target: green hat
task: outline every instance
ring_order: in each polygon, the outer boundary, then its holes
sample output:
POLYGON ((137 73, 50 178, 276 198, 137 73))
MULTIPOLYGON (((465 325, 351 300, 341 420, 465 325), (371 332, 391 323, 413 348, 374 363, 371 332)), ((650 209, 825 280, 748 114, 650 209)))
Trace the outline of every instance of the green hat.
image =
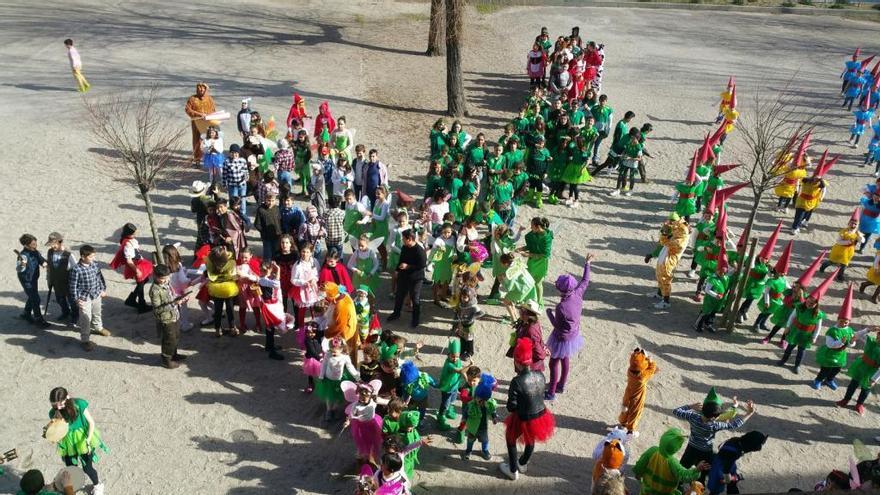
POLYGON ((709 391, 703 402, 704 408, 708 404, 713 404, 719 407, 723 405, 723 402, 721 398, 717 393, 714 386, 709 389, 709 391))
POLYGON ((419 421, 419 412, 414 410, 410 411, 406 411, 401 413, 399 422, 401 428, 418 427, 419 421))
POLYGON ((386 361, 393 359, 396 355, 397 351, 397 344, 388 345, 385 343, 381 343, 379 347, 379 362, 386 361))
POLYGON ((675 212, 674 212, 669 215, 669 220, 676 222, 680 220, 680 218, 681 218, 679 214, 675 212))
POLYGON ((451 338, 448 343, 447 350, 447 354, 461 354, 461 341, 457 338, 451 338))
POLYGON ((371 289, 368 285, 364 284, 362 284, 357 287, 356 291, 362 291, 370 295, 374 295, 371 289))

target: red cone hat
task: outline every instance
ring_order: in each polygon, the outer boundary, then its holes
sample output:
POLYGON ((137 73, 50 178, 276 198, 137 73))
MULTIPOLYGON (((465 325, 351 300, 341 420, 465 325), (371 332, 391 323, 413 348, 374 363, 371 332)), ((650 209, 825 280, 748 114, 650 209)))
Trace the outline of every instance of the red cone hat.
POLYGON ((872 55, 861 62, 861 70, 864 71, 866 67, 875 57, 875 55, 872 55))
POLYGON ((775 229, 760 252, 758 256, 760 258, 768 260, 772 257, 778 237, 780 233, 782 226, 783 222, 781 220, 775 229))
POLYGON ((814 299, 818 301, 822 298, 835 280, 842 267, 838 267, 833 273, 810 293, 809 297, 814 299))
POLYGON ((798 167, 803 159, 809 146, 811 143, 812 129, 810 129, 804 136, 798 148, 794 158, 794 166, 798 167))
POLYGON ((696 182, 697 155, 697 151, 695 151, 690 164, 686 178, 685 182, 692 184, 696 182))
POLYGON ((714 148, 719 142, 720 144, 720 139, 725 135, 725 129, 726 125, 721 124, 717 130, 713 133, 709 139, 710 146, 714 148))
POLYGON ((859 222, 859 218, 860 208, 856 207, 853 212, 849 220, 849 224, 854 222, 858 224, 859 222))
POLYGON ((710 137, 708 133, 707 133, 702 146, 699 153, 699 163, 704 164, 712 161, 715 157, 710 141, 710 137))
POLYGON ((740 164, 725 164, 723 165, 716 165, 713 169, 713 175, 718 176, 725 172, 730 171, 742 165, 740 164))
POLYGON ((880 60, 878 60, 871 71, 871 73, 874 79, 875 83, 877 82, 877 77, 879 73, 880 75, 880 60))
POLYGON ((717 198, 716 200, 719 205, 723 205, 734 193, 748 185, 747 181, 739 184, 727 187, 723 189, 717 191, 717 198))
POLYGON ((868 92, 862 103, 861 108, 862 111, 867 111, 870 109, 871 103, 871 94, 872 93, 868 92))
POLYGON ((856 61, 860 55, 860 47, 857 47, 852 56, 852 61, 856 61))
MULTIPOLYGON (((727 85, 728 88, 731 88, 735 86, 735 76, 730 75, 729 78, 727 85)), ((861 50, 857 48, 857 53, 861 53, 858 50, 861 50)), ((856 56, 858 55, 853 55, 856 56)))
POLYGON ((824 176, 832 167, 840 157, 839 155, 829 160, 825 161, 824 163, 820 162, 820 164, 817 168, 813 175, 816 178, 820 178, 824 176))
POLYGON ((737 104, 736 87, 735 83, 734 85, 731 92, 731 101, 729 106, 731 109, 735 109, 737 104))
POLYGON ((722 239, 722 244, 726 241, 727 225, 727 213, 725 208, 721 208, 718 217, 715 228, 715 235, 716 239, 722 239))
POLYGON ((817 272, 820 265, 827 253, 827 250, 823 250, 820 254, 807 268, 797 281, 802 287, 807 287, 811 281, 816 272, 817 272))
POLYGON ((714 191, 713 191, 712 195, 708 204, 706 207, 706 211, 710 213, 710 214, 714 214, 717 207, 717 190, 716 190, 714 191))
POLYGON ((716 272, 717 273, 722 275, 726 273, 729 267, 727 256, 727 251, 723 241, 720 247, 717 261, 716 272))
POLYGON ((774 268, 775 271, 780 274, 787 274, 789 267, 790 260, 793 244, 793 240, 790 240, 784 249, 774 268))
POLYGON ((848 320, 852 320, 852 307, 853 291, 854 287, 852 282, 850 282, 845 296, 839 312, 838 319, 841 320, 843 319, 848 320))

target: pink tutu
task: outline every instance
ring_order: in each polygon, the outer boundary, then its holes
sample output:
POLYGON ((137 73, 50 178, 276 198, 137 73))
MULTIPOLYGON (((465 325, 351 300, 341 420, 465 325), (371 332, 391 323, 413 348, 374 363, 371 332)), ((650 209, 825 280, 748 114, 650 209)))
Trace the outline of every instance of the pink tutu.
POLYGON ((567 340, 565 340, 559 337, 556 332, 551 332, 546 342, 546 346, 550 351, 550 357, 556 359, 569 358, 576 354, 580 350, 584 343, 584 338, 579 332, 567 340))
POLYGON ((310 357, 304 359, 302 366, 303 372, 306 376, 315 377, 319 376, 321 368, 321 364, 320 361, 310 357))
POLYGON ((382 417, 377 414, 370 420, 366 421, 352 420, 350 424, 353 439, 357 449, 357 454, 362 457, 371 457, 375 460, 381 459, 382 453, 382 442, 383 438, 382 433, 382 417))

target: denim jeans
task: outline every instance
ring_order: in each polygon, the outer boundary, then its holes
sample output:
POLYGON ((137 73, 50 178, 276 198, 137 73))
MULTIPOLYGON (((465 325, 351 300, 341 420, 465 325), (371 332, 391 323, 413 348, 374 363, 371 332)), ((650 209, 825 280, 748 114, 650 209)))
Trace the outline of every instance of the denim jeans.
POLYGON ((42 318, 41 311, 40 295, 36 284, 26 284, 20 280, 27 298, 24 310, 24 316, 31 316, 36 319, 42 318))
POLYGON ((273 238, 271 239, 262 239, 262 252, 263 260, 271 261, 273 259, 277 249, 278 240, 273 238))
POLYGON ((235 197, 239 197, 241 200, 241 205, 240 209, 242 218, 250 225, 250 221, 247 216, 246 198, 247 192, 247 187, 245 183, 244 185, 234 186, 229 186, 227 190, 230 200, 235 197))

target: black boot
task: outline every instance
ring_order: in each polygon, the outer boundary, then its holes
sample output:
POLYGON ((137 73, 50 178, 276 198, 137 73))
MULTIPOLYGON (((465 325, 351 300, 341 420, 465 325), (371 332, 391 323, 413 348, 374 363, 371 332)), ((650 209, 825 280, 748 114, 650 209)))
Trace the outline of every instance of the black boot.
POLYGON ((137 300, 137 296, 135 292, 131 292, 127 298, 126 299, 124 303, 127 306, 136 308, 138 307, 137 300))
POLYGON ((413 307, 413 311, 412 315, 411 324, 410 323, 411 328, 415 328, 419 326, 420 320, 420 305, 414 305, 413 307))

